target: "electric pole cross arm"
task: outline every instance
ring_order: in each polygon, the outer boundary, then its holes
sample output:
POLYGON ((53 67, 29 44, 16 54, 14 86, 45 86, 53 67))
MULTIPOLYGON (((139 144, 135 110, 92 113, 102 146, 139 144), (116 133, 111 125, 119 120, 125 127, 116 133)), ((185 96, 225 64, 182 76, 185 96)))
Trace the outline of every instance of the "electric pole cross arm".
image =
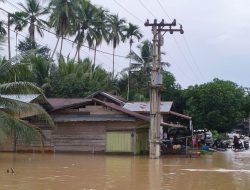
POLYGON ((160 131, 161 117, 160 106, 161 96, 160 91, 162 84, 161 65, 162 67, 161 56, 161 47, 163 44, 163 36, 167 31, 171 34, 175 33, 176 32, 180 32, 182 35, 184 32, 181 24, 179 29, 173 28, 171 28, 176 26, 176 20, 174 19, 172 23, 166 23, 163 19, 158 23, 156 18, 153 23, 150 23, 148 19, 144 24, 147 28, 147 26, 151 26, 152 27, 153 37, 153 66, 151 72, 150 96, 150 127, 149 134, 150 154, 150 158, 156 159, 160 157, 160 142, 161 144, 160 135, 160 131), (169 28, 164 28, 164 27, 168 27, 169 28), (160 33, 165 32, 162 34, 160 33))

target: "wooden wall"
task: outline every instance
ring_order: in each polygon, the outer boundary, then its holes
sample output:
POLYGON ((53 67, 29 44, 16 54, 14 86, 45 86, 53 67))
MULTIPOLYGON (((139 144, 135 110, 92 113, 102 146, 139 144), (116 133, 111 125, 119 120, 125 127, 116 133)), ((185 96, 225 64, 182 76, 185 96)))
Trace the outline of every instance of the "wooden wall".
POLYGON ((105 152, 106 148, 106 131, 131 131, 135 128, 136 122, 73 122, 68 123, 61 123, 57 125, 57 129, 53 133, 53 139, 55 152, 64 151, 90 152, 105 152))
POLYGON ((42 130, 42 131, 45 137, 45 140, 43 146, 41 141, 37 139, 38 140, 34 140, 30 143, 26 143, 23 141, 19 139, 16 140, 16 147, 14 147, 14 142, 13 138, 8 138, 4 143, 0 144, 0 151, 5 152, 13 152, 16 148, 16 152, 54 152, 54 147, 53 143, 52 130, 46 130, 42 130))

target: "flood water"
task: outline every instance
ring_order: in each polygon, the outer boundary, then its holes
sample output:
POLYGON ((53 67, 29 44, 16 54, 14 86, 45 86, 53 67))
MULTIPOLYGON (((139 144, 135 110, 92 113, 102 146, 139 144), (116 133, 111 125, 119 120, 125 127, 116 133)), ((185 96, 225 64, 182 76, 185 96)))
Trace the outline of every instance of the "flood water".
POLYGON ((160 189, 165 190, 170 190, 174 189, 183 190, 250 190, 250 151, 242 152, 233 152, 231 150, 221 153, 215 153, 212 155, 204 155, 198 158, 187 158, 175 156, 165 156, 157 160, 152 160, 145 156, 124 156, 102 155, 70 154, 20 154, 0 153, 0 189, 3 190, 60 190, 113 190, 156 190, 160 189), (14 168, 15 174, 5 172, 10 168, 14 168))

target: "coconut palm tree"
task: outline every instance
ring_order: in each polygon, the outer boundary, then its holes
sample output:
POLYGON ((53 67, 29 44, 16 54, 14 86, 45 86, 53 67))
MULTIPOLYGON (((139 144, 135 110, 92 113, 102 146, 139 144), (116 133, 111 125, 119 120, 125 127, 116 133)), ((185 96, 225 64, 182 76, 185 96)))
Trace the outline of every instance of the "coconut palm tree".
POLYGON ((150 41, 146 40, 142 42, 137 47, 140 53, 138 54, 132 50, 131 49, 131 53, 127 56, 132 59, 131 60, 135 61, 135 64, 131 65, 131 69, 139 69, 145 71, 146 71, 146 69, 152 65, 153 59, 153 45, 150 41))
POLYGON ((35 41, 35 31, 37 31, 42 38, 43 34, 42 28, 46 27, 48 25, 47 21, 44 20, 38 17, 41 17, 48 14, 50 9, 42 7, 39 0, 26 0, 26 4, 19 3, 19 4, 23 10, 23 14, 25 15, 25 19, 29 21, 29 35, 31 40, 35 41))
MULTIPOLYGON (((130 48, 129 52, 131 52, 128 54, 131 55, 132 46, 133 42, 133 37, 137 38, 138 42, 142 37, 143 36, 142 34, 139 30, 139 27, 135 25, 134 25, 131 23, 130 22, 128 26, 125 30, 126 32, 126 36, 129 40, 130 48)), ((129 61, 129 66, 128 77, 127 94, 127 100, 129 100, 130 81, 129 81, 131 61, 131 56, 130 55, 129 61)))
POLYGON ((93 39, 95 35, 99 35, 95 32, 94 27, 97 23, 96 22, 97 12, 97 8, 88 1, 84 0, 82 0, 80 1, 80 5, 78 8, 77 14, 77 18, 75 22, 75 25, 76 37, 74 41, 77 43, 77 53, 75 54, 78 54, 78 62, 80 59, 80 50, 85 40, 87 41, 89 47, 91 47, 93 44, 93 39))
POLYGON ((96 55, 97 47, 100 46, 103 40, 108 43, 109 43, 109 37, 108 18, 108 11, 107 11, 101 7, 97 9, 97 14, 93 30, 94 30, 95 35, 93 35, 93 39, 94 49, 94 58, 93 65, 95 65, 96 59, 96 55))
POLYGON ((118 44, 119 46, 120 41, 124 41, 125 40, 125 36, 124 32, 126 28, 125 23, 127 22, 123 19, 120 19, 118 15, 118 14, 116 15, 112 15, 109 17, 109 21, 108 23, 110 30, 109 39, 112 43, 113 49, 113 63, 112 76, 113 79, 114 75, 114 70, 115 54, 115 50, 117 46, 118 44))
MULTIPOLYGON (((27 103, 17 100, 10 98, 9 94, 10 95, 31 94, 37 94, 42 96, 40 97, 44 97, 42 90, 37 87, 31 83, 27 82, 13 82, 7 83, 1 82, 0 85, 0 140, 4 140, 8 136, 14 136, 14 142, 16 138, 26 140, 30 140, 39 138, 40 139, 42 138, 42 134, 39 128, 34 126, 23 118, 29 115, 35 115, 40 118, 46 121, 50 126, 54 126, 53 122, 51 118, 44 109, 39 106, 35 104, 27 103)), ((9 61, 5 61, 0 64, 0 79, 3 75, 5 78, 7 74, 11 75, 17 71, 14 71, 15 67, 9 61)))
MULTIPOLYGON (((150 78, 148 72, 148 68, 150 68, 152 64, 153 60, 153 45, 150 41, 146 40, 138 44, 137 48, 139 52, 138 55, 135 51, 131 50, 131 52, 127 57, 131 59, 134 62, 127 68, 125 68, 123 73, 127 73, 127 70, 130 76, 124 75, 124 77, 126 81, 130 81, 129 93, 130 93, 128 97, 128 90, 127 93, 127 97, 131 98, 132 97, 133 99, 140 100, 141 98, 137 99, 141 95, 143 95, 143 97, 147 97, 147 90, 148 86, 148 82, 150 78), (130 77, 130 79, 127 78, 130 77)), ((124 83, 123 86, 125 85, 124 83)))
POLYGON ((14 30, 16 33, 16 56, 17 54, 17 45, 18 33, 24 29, 22 28, 24 28, 28 25, 28 21, 25 19, 27 16, 28 15, 24 12, 15 12, 15 13, 10 15, 10 18, 9 23, 11 25, 9 26, 14 25, 14 30))
POLYGON ((73 33, 72 28, 73 28, 73 24, 75 21, 76 15, 76 11, 79 4, 79 0, 70 0, 72 1, 64 0, 52 0, 49 5, 51 12, 49 19, 50 26, 54 28, 57 36, 57 41, 53 52, 51 56, 52 59, 57 48, 58 43, 61 37, 60 57, 61 55, 63 44, 63 40, 65 36, 73 33))

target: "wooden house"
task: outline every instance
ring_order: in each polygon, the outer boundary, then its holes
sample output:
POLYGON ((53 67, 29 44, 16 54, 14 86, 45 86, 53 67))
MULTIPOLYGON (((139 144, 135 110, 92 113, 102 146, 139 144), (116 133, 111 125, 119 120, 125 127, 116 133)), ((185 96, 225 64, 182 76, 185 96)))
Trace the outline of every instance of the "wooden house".
MULTIPOLYGON (((39 127, 42 131, 45 137, 44 145, 44 151, 49 152, 81 152, 104 153, 124 153, 139 154, 148 151, 148 136, 149 118, 140 114, 127 110, 121 107, 122 101, 115 97, 116 98, 111 97, 105 93, 96 93, 93 98, 81 99, 48 98, 46 102, 41 103, 54 120, 56 127, 55 129, 49 128, 47 124, 37 120, 32 117, 27 117, 26 120, 39 127), (98 99, 94 98, 98 95, 98 99)), ((21 140, 17 142, 16 150, 22 152, 32 152, 41 151, 41 143, 37 141, 32 143, 31 145, 24 144, 21 140)), ((9 147, 4 146, 0 147, 0 151, 13 151, 13 145, 9 140, 9 147)))
POLYGON ((137 154, 143 152, 148 151, 148 144, 147 139, 149 123, 149 118, 140 114, 127 110, 118 105, 110 102, 106 102, 93 98, 91 99, 79 99, 74 101, 69 99, 47 99, 52 109, 48 111, 54 119, 57 128, 51 131, 51 135, 52 139, 48 138, 48 140, 53 142, 53 148, 55 152, 67 151, 80 152, 105 152, 128 153, 137 154))

